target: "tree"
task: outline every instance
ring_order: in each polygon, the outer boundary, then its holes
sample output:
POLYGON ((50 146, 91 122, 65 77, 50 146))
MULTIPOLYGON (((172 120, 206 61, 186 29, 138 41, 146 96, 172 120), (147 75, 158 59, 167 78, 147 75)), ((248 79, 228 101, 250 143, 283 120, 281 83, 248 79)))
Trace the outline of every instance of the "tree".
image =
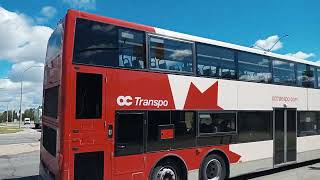
POLYGON ((23 120, 25 118, 30 118, 31 121, 34 121, 34 113, 36 109, 34 108, 29 108, 31 109, 26 109, 22 115, 23 120))

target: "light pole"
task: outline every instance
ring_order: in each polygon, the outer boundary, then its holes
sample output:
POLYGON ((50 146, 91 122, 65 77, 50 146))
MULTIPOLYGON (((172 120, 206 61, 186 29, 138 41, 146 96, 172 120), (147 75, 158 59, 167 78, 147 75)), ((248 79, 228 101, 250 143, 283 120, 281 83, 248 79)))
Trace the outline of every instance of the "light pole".
POLYGON ((44 67, 42 66, 31 66, 27 68, 21 73, 20 77, 21 75, 20 80, 20 86, 21 84, 20 91, 21 89, 20 94, 20 106, 19 110, 20 112, 19 117, 20 115, 19 120, 19 129, 21 128, 22 116, 22 103, 23 87, 23 74, 27 71, 32 68, 39 67, 44 67))

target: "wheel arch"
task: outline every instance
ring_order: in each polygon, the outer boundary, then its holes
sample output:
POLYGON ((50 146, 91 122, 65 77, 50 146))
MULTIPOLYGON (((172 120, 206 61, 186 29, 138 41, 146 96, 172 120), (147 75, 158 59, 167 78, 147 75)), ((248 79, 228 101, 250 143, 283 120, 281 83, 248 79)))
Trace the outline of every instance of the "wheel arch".
POLYGON ((226 164, 226 177, 228 178, 230 174, 230 161, 228 157, 225 152, 221 151, 223 150, 218 149, 214 148, 216 149, 212 149, 206 153, 206 154, 202 159, 200 164, 199 173, 199 180, 201 176, 201 169, 204 161, 206 157, 212 154, 218 155, 223 158, 226 164))
POLYGON ((152 167, 149 171, 149 175, 148 176, 150 180, 153 171, 157 165, 163 162, 168 161, 173 161, 173 162, 181 164, 183 168, 182 169, 183 172, 186 177, 188 176, 188 166, 187 164, 182 157, 176 154, 168 154, 160 158, 156 161, 153 163, 152 167))

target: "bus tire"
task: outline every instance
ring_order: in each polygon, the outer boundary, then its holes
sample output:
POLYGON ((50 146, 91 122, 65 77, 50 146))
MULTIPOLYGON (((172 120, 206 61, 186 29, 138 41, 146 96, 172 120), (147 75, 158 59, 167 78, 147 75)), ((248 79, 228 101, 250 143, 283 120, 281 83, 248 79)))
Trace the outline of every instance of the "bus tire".
POLYGON ((209 154, 204 160, 201 167, 200 178, 202 180, 224 180, 226 177, 227 170, 226 163, 223 158, 218 155, 214 154, 209 154))
POLYGON ((151 180, 185 180, 181 177, 183 177, 182 172, 182 170, 178 167, 176 163, 172 161, 163 161, 165 162, 161 162, 158 164, 156 166, 153 170, 151 176, 151 180))

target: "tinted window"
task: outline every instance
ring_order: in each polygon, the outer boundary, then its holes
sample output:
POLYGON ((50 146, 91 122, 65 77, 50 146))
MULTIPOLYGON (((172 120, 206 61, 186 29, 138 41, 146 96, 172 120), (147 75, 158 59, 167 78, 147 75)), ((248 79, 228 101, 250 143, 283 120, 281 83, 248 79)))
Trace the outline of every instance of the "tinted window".
POLYGON ((43 114, 46 116, 51 117, 56 119, 58 115, 58 106, 59 90, 59 86, 54 86, 56 87, 49 88, 44 90, 44 110, 43 114))
POLYGON ((289 62, 280 60, 273 60, 273 81, 276 83, 283 84, 294 85, 296 84, 295 71, 295 65, 293 62, 289 62))
POLYGON ((239 142, 250 142, 267 140, 271 140, 272 138, 272 112, 238 112, 238 130, 239 142))
POLYGON ((56 149, 57 135, 57 131, 49 126, 43 125, 42 130, 42 143, 44 147, 52 156, 56 156, 56 149))
POLYGON ((228 78, 232 79, 236 78, 235 64, 234 57, 234 51, 229 49, 213 46, 202 44, 197 44, 197 73, 200 75, 217 77, 228 78))
POLYGON ((297 80, 298 86, 309 87, 316 87, 315 74, 315 68, 311 66, 303 64, 297 64, 297 80))
POLYGON ((74 156, 74 180, 86 180, 90 179, 99 180, 103 180, 104 178, 104 152, 102 151, 97 151, 99 152, 94 152, 76 153, 74 156))
POLYGON ((171 148, 172 144, 172 141, 170 140, 161 140, 160 137, 160 128, 161 130, 162 126, 166 126, 171 124, 170 117, 170 112, 168 111, 149 111, 148 114, 148 129, 147 146, 147 150, 150 151, 166 150, 171 148))
POLYGON ((224 133, 235 132, 236 130, 236 114, 234 113, 200 113, 199 116, 199 130, 200 134, 205 134, 220 133, 224 133))
POLYGON ((320 112, 299 112, 299 135, 302 136, 314 135, 318 134, 318 129, 320 129, 318 126, 319 126, 320 116, 320 112))
POLYGON ((318 86, 316 87, 320 88, 320 69, 317 69, 317 82, 318 86))
POLYGON ((172 112, 171 113, 171 120, 173 125, 174 123, 175 133, 174 148, 179 148, 190 147, 195 146, 195 137, 196 133, 195 126, 195 114, 196 113, 192 112, 174 111, 172 112))
POLYGON ((79 119, 94 119, 101 118, 102 104, 102 75, 100 74, 78 73, 77 72, 76 87, 76 118, 79 119))
POLYGON ((48 42, 47 49, 46 60, 47 62, 58 56, 61 52, 62 46, 62 39, 63 29, 63 25, 60 23, 54 31, 50 37, 48 42))
POLYGON ((119 27, 112 25, 88 20, 82 19, 77 19, 76 26, 75 38, 74 43, 73 62, 81 64, 97 65, 106 66, 134 68, 145 68, 145 39, 144 32, 137 31, 119 27))
POLYGON ((258 82, 263 82, 268 83, 271 81, 272 75, 271 77, 270 66, 270 61, 267 57, 259 55, 248 53, 243 52, 239 52, 238 55, 239 75, 239 80, 249 81, 258 82))
POLYGON ((116 136, 115 137, 116 141, 115 146, 115 156, 126 155, 143 153, 143 114, 118 114, 117 116, 116 133, 115 131, 116 136))
POLYGON ((170 71, 183 72, 193 72, 192 65, 193 67, 192 44, 193 43, 189 43, 181 41, 177 41, 169 39, 162 38, 156 37, 150 37, 150 68, 153 69, 170 71))

